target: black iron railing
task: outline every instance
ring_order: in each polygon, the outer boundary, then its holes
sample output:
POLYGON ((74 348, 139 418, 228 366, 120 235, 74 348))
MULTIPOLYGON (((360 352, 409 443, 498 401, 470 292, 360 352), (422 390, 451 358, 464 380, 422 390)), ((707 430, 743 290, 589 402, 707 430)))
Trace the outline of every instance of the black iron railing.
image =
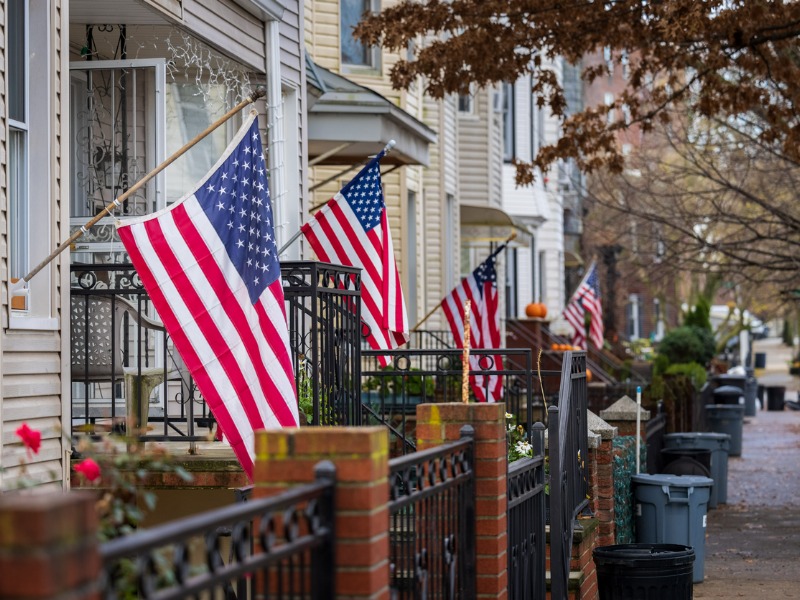
POLYGON ((393 599, 439 598, 468 600, 476 597, 475 562, 475 488, 473 464, 474 448, 472 426, 462 428, 460 441, 413 453, 390 461, 390 583, 393 599))
POLYGON ((330 599, 334 597, 335 565, 333 527, 335 466, 326 460, 315 468, 316 482, 297 487, 271 498, 254 499, 159 526, 104 543, 100 547, 104 581, 101 588, 107 600, 131 597, 158 600, 189 598, 285 598, 330 599), (223 546, 229 546, 228 553, 223 553, 223 546))
MULTIPOLYGON (((362 350, 362 382, 361 401, 364 413, 364 423, 386 425, 392 434, 392 454, 400 454, 415 450, 416 405, 424 403, 439 402, 460 402, 462 398, 462 351, 458 349, 403 349, 389 351, 362 350), (379 359, 386 356, 391 359, 388 367, 380 367, 379 359)), ((534 422, 545 420, 546 416, 542 399, 542 388, 546 396, 557 393, 560 373, 556 371, 537 371, 533 362, 531 349, 495 349, 491 350, 472 350, 470 355, 477 367, 470 370, 470 397, 473 402, 475 387, 480 386, 488 397, 490 388, 498 379, 502 388, 501 400, 505 403, 514 425, 521 424, 529 436, 534 422)))
POLYGON ((539 600, 545 598, 546 590, 545 561, 545 490, 546 482, 544 444, 545 425, 537 422, 533 427, 533 457, 518 460, 509 464, 507 489, 508 505, 508 597, 512 600, 539 600))
POLYGON ((558 406, 549 407, 548 437, 550 482, 551 591, 554 599, 566 599, 570 565, 571 544, 575 526, 575 521, 579 514, 588 507, 588 470, 586 466, 588 444, 586 365, 584 352, 565 352, 564 357, 558 406))

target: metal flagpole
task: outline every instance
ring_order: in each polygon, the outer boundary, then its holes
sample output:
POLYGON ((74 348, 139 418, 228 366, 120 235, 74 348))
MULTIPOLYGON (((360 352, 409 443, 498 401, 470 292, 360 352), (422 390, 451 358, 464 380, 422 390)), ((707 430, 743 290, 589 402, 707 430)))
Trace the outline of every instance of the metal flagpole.
MULTIPOLYGON (((426 314, 410 331, 415 331, 429 318, 435 313, 438 308, 442 305, 443 299, 426 314)), ((495 256, 501 251, 506 248, 508 243, 515 239, 517 235, 515 231, 512 231, 508 238, 496 249, 494 250, 490 256, 495 256)))
MULTIPOLYGON (((299 229, 278 251, 278 257, 287 249, 302 235, 302 229, 299 229)), ((384 155, 391 151, 396 144, 395 140, 391 138, 382 151, 384 155)), ((316 210, 322 207, 329 202, 333 198, 330 198, 323 203, 312 208, 311 210, 316 210)))
POLYGON ((262 86, 255 90, 244 100, 230 110, 147 174, 122 194, 116 198, 90 220, 71 235, 68 239, 63 242, 47 257, 26 275, 11 285, 11 295, 18 295, 27 282, 55 258, 85 233, 101 219, 105 216, 111 214, 114 209, 122 205, 122 202, 142 187, 150 180, 208 135, 248 105, 265 96, 266 91, 262 86))

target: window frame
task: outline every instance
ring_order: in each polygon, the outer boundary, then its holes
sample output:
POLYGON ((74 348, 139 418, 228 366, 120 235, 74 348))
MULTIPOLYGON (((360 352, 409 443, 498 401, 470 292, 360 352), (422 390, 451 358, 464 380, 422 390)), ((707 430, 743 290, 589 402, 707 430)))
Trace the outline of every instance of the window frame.
POLYGON ((516 123, 515 119, 516 107, 516 90, 513 82, 503 82, 502 87, 502 118, 503 140, 503 158, 506 163, 513 162, 516 158, 516 133, 515 129, 516 123))
MULTIPOLYGON (((53 130, 54 124, 52 112, 54 55, 51 35, 53 19, 51 0, 43 0, 34 3, 29 0, 18 0, 17 6, 23 6, 23 33, 22 56, 24 107, 24 122, 10 117, 11 106, 7 106, 9 140, 21 132, 22 150, 15 151, 12 143, 8 145, 7 177, 9 196, 6 234, 8 245, 9 283, 27 275, 32 267, 48 256, 54 247, 54 242, 51 199, 59 195, 53 191, 53 130), (31 157, 40 157, 45 168, 32 176, 31 157), (26 218, 21 221, 16 216, 24 210, 26 218)), ((9 297, 8 325, 10 329, 55 330, 60 326, 55 314, 53 267, 51 262, 26 284, 26 293, 9 297)), ((15 80, 13 59, 8 59, 8 81, 15 80)), ((14 29, 11 14, 7 13, 8 30, 14 29)))
MULTIPOLYGON (((345 60, 343 40, 347 30, 352 36, 352 30, 360 21, 353 23, 345 23, 344 16, 343 3, 350 0, 339 0, 339 59, 342 73, 349 74, 357 73, 379 75, 381 72, 381 49, 379 45, 374 45, 364 49, 365 51, 366 61, 364 64, 348 62, 345 60)), ((375 13, 380 12, 380 0, 362 0, 365 9, 361 14, 367 11, 375 13)), ((353 43, 361 44, 353 39, 353 43)))

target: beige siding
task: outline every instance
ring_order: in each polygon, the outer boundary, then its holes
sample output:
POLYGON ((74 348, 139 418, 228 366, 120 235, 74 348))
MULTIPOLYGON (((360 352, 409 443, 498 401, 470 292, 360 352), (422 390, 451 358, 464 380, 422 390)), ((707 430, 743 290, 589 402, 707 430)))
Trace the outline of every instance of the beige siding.
MULTIPOLYGON (((69 441, 65 434, 69 426, 63 419, 65 403, 65 386, 61 376, 62 364, 62 340, 60 331, 37 331, 8 328, 9 316, 7 293, 2 294, 2 331, 0 337, 0 441, 2 466, 8 470, 2 477, 2 486, 10 489, 19 485, 21 458, 27 463, 27 478, 37 483, 50 483, 57 487, 67 486, 69 441), (38 454, 27 457, 14 431, 23 423, 42 432, 42 447, 38 454)), ((50 16, 52 27, 50 54, 52 98, 50 104, 51 131, 48 143, 52 150, 51 159, 43 162, 51 168, 50 215, 51 247, 55 247, 62 238, 61 206, 67 185, 68 160, 62 151, 62 144, 66 138, 67 119, 61 119, 67 111, 63 71, 66 67, 66 40, 62 35, 66 30, 66 10, 62 0, 52 0, 50 16)), ((0 116, 2 120, 0 147, 0 266, 3 283, 7 282, 8 268, 7 212, 8 208, 7 183, 5 178, 7 155, 5 147, 6 115, 5 97, 0 95, 0 116)), ((49 271, 53 282, 52 313, 60 322, 61 292, 67 274, 60 267, 62 261, 56 260, 51 270, 45 269, 36 277, 46 277, 49 271)), ((5 83, 5 75, 2 71, 5 60, 5 52, 0 60, 0 78, 5 83)), ((5 3, 0 0, 0 20, 5 13, 5 3)), ((4 30, 0 40, 6 39, 4 30)))

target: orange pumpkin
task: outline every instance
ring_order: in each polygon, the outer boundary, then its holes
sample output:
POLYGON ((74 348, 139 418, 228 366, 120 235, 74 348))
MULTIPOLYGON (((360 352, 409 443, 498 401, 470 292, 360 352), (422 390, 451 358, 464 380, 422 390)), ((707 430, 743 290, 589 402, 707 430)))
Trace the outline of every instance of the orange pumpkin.
POLYGON ((591 371, 587 368, 586 371, 586 380, 587 382, 591 382, 593 376, 591 371))
POLYGON ((559 348, 559 344, 554 343, 552 344, 551 345, 551 350, 556 351, 557 351, 561 348, 559 348))
POLYGON ((525 311, 526 316, 533 318, 543 318, 546 316, 547 310, 544 304, 540 303, 531 303, 526 306, 525 311))

